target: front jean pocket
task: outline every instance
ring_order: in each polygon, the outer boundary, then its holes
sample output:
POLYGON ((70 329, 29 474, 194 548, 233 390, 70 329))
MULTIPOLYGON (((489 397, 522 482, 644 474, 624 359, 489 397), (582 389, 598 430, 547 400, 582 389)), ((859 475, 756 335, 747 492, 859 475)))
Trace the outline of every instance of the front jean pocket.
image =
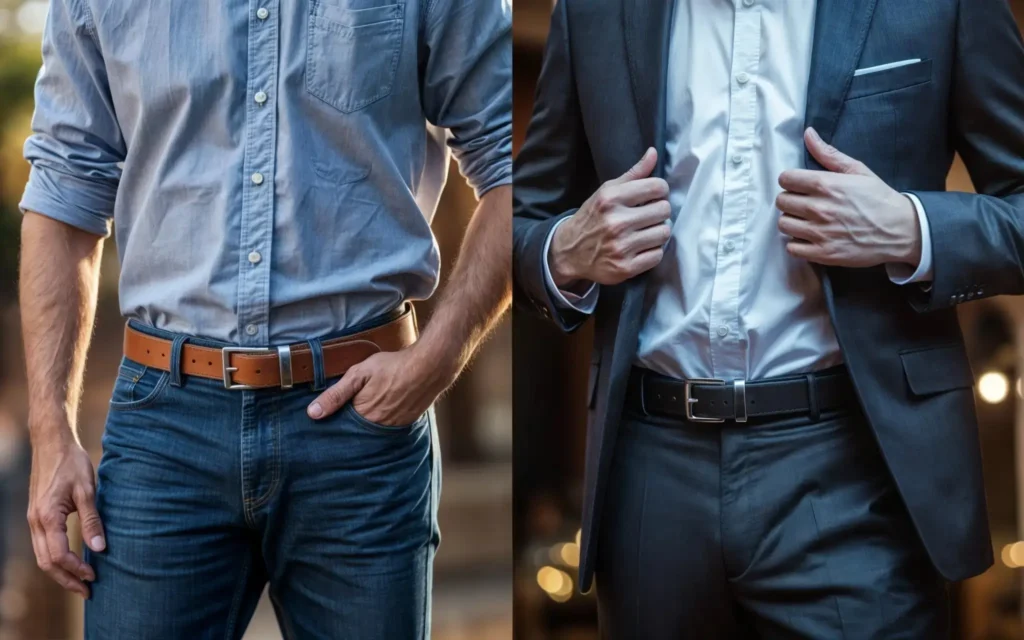
POLYGON ((366 8, 353 9, 334 4, 339 0, 313 0, 309 17, 306 68, 306 88, 309 93, 342 112, 354 112, 391 94, 401 51, 404 17, 404 3, 366 8))
POLYGON ((344 410, 355 424, 359 427, 365 430, 376 434, 389 435, 397 435, 408 434, 415 431, 420 427, 427 423, 429 412, 423 414, 410 424, 393 426, 380 424, 369 420, 356 411, 352 403, 351 401, 345 405, 344 410))
POLYGON ((168 372, 146 366, 127 359, 123 357, 114 385, 110 405, 110 409, 119 411, 137 409, 147 406, 158 400, 162 393, 168 385, 170 376, 168 372))

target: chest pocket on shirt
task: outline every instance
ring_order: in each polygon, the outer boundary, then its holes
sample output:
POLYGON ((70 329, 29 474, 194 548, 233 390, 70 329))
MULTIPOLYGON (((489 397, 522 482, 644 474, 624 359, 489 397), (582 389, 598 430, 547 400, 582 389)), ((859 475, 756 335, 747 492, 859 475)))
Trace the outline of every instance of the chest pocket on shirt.
POLYGON ((368 0, 312 0, 308 29, 306 71, 306 88, 309 93, 342 112, 353 112, 388 96, 391 92, 400 56, 404 18, 404 3, 366 7, 368 0))

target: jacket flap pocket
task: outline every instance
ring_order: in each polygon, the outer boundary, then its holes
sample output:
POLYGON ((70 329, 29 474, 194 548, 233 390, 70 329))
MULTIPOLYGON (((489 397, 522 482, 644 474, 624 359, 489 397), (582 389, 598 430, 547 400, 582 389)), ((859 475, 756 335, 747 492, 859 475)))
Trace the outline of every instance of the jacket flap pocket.
POLYGON ((929 59, 911 64, 854 77, 847 98, 849 100, 906 88, 931 81, 932 71, 932 61, 929 59))
POLYGON ((933 394, 960 388, 969 388, 973 386, 974 380, 964 346, 957 344, 942 346, 899 353, 907 381, 913 394, 920 396, 933 394))

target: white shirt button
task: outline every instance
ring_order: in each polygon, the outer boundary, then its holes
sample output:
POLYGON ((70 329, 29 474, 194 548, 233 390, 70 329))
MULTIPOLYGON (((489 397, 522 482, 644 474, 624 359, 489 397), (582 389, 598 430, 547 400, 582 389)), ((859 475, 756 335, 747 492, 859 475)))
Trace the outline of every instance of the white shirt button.
POLYGON ((744 85, 748 83, 750 79, 749 75, 745 72, 741 72, 736 75, 736 80, 740 85, 744 85))
POLYGON ((727 336, 730 332, 730 328, 726 325, 720 325, 717 330, 718 336, 723 338, 727 336))
POLYGON ((743 160, 742 154, 736 153, 732 155, 731 160, 734 165, 738 165, 742 164, 743 160))
POLYGON ((269 16, 269 11, 264 7, 262 7, 257 10, 256 15, 258 19, 263 20, 267 19, 269 16))
POLYGON ((735 246, 735 243, 731 240, 727 240, 724 245, 724 249, 726 252, 730 252, 734 250, 735 246))
POLYGON ((256 251, 252 251, 248 256, 248 260, 253 264, 258 264, 261 260, 261 254, 256 251))
POLYGON ((258 327, 254 324, 250 324, 246 326, 246 333, 251 336, 252 335, 256 335, 258 332, 258 327))
POLYGON ((743 0, 743 2, 744 6, 749 7, 753 6, 755 4, 755 0, 743 0))
POLYGON ((262 173, 257 172, 252 174, 251 179, 252 182, 257 185, 261 185, 264 181, 264 177, 262 173))
POLYGON ((256 103, 261 105, 265 103, 267 99, 267 95, 264 91, 259 91, 254 95, 254 99, 256 103))

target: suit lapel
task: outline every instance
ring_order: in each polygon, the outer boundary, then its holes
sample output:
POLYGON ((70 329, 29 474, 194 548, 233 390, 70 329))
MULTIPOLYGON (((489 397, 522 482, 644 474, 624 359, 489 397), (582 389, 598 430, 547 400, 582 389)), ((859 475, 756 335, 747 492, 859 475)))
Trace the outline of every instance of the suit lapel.
MULTIPOLYGON (((862 52, 877 0, 818 0, 811 68, 809 78, 805 121, 807 126, 813 126, 826 142, 830 142, 834 133, 840 112, 862 52)), ((807 168, 821 169, 819 165, 805 152, 807 168)))
MULTIPOLYGON (((642 138, 639 142, 637 156, 648 146, 654 146, 659 152, 657 175, 663 174, 664 121, 666 72, 673 0, 622 0, 623 20, 627 56, 635 108, 642 138)), ((629 160, 627 166, 636 160, 629 160)))

